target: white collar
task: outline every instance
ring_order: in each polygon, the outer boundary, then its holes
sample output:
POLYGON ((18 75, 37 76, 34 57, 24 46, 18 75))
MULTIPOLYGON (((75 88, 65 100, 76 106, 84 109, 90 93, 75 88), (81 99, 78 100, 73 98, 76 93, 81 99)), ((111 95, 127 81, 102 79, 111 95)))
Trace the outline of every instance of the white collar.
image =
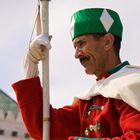
POLYGON ((122 100, 134 108, 140 111, 140 67, 136 66, 128 65, 124 67, 117 72, 104 79, 102 79, 96 82, 92 88, 86 93, 82 94, 79 96, 77 97, 84 100, 88 100, 95 96, 100 95, 101 95, 107 98, 112 98, 122 100))

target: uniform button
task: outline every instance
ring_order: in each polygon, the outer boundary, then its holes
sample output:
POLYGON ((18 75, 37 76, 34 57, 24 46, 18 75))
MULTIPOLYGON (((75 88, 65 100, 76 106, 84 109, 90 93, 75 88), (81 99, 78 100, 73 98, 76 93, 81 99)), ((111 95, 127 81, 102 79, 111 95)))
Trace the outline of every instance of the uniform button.
POLYGON ((92 131, 94 130, 95 132, 96 126, 94 125, 89 125, 89 130, 92 131))
POLYGON ((100 127, 99 129, 97 125, 90 125, 89 127, 90 131, 94 131, 97 132, 95 131, 100 130, 100 127))
POLYGON ((90 116, 91 111, 88 111, 88 116, 90 116))
POLYGON ((91 111, 89 111, 85 113, 85 118, 88 118, 90 115, 91 111))
POLYGON ((88 136, 89 134, 89 130, 87 129, 85 129, 85 136, 88 136))
POLYGON ((104 106, 101 106, 101 110, 105 109, 104 108, 104 106))

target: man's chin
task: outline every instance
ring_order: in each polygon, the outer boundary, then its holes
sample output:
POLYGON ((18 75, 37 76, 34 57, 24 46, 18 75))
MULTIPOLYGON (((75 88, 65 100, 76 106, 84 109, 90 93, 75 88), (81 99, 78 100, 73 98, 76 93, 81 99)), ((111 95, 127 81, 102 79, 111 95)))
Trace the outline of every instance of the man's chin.
POLYGON ((85 69, 85 73, 89 75, 93 75, 94 73, 95 72, 85 69))

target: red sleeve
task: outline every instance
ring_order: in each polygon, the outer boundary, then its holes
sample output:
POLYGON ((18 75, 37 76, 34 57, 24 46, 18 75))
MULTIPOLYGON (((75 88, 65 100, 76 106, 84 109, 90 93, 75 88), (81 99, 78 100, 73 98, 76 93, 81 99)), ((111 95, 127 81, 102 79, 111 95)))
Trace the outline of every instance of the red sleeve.
POLYGON ((39 77, 35 77, 37 78, 25 79, 27 80, 22 80, 13 84, 12 86, 15 91, 17 99, 18 104, 21 112, 24 123, 31 137, 37 140, 42 140, 42 94, 42 90, 40 82, 39 77))
POLYGON ((120 137, 109 138, 105 138, 105 140, 140 140, 140 112, 139 112, 122 101, 117 102, 116 100, 116 103, 113 105, 116 106, 117 111, 120 118, 120 127, 121 125, 123 135, 120 137))
MULTIPOLYGON (((26 126, 31 137, 37 140, 42 140, 42 90, 40 82, 39 77, 35 77, 37 78, 33 78, 20 81, 12 85, 16 93, 18 103, 22 114, 23 120, 26 126)), ((53 106, 50 107, 51 119, 51 139, 56 139, 67 140, 69 136, 74 135, 79 135, 79 130, 80 126, 79 121, 79 109, 78 104, 73 104, 70 106, 66 106, 62 108, 58 109, 55 109, 51 107, 53 106)))

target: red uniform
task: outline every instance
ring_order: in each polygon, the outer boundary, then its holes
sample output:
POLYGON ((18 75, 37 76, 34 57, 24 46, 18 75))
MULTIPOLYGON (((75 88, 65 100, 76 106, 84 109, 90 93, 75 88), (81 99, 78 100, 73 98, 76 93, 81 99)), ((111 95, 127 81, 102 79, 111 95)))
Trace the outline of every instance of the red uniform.
MULTIPOLYGON (((128 105, 121 100, 110 98, 106 98, 100 95, 98 95, 87 101, 85 100, 80 100, 72 104, 72 105, 57 109, 50 107, 51 117, 51 140, 73 140, 75 136, 79 137, 94 138, 104 138, 104 140, 140 140, 140 112, 139 112, 128 105)), ((42 140, 42 90, 39 78, 34 78, 20 81, 12 85, 16 93, 18 102, 22 115, 25 124, 31 137, 37 140, 42 140)))

